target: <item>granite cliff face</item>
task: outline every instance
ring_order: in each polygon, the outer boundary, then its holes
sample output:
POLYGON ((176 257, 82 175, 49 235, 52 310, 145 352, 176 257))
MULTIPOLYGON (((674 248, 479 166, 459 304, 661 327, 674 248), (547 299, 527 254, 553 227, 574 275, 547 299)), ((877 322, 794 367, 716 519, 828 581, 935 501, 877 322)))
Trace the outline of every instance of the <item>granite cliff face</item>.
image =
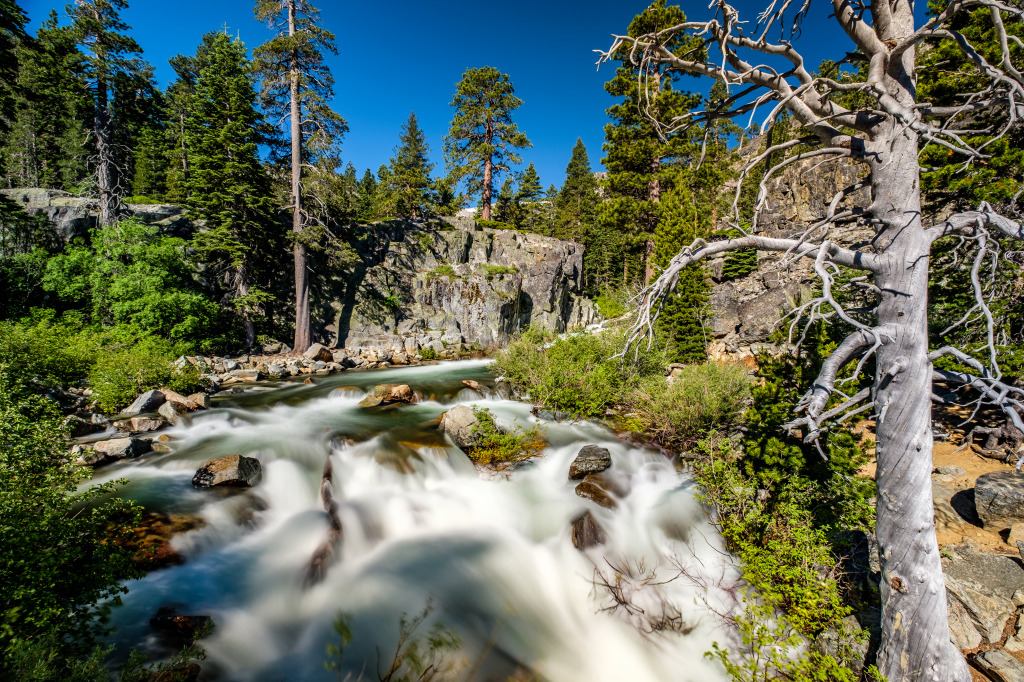
MULTIPOLYGON (((712 356, 745 356, 766 342, 779 319, 818 286, 811 261, 804 259, 784 265, 782 254, 760 252, 758 256, 758 269, 743 277, 729 281, 721 279, 725 257, 712 260, 705 266, 715 282, 710 301, 713 314, 710 331, 713 338, 709 350, 712 356)), ((839 190, 854 186, 864 175, 863 167, 848 160, 832 160, 806 159, 791 166, 768 182, 768 201, 760 216, 757 234, 773 237, 793 237, 801 234, 828 213, 829 203, 839 190)), ((874 236, 870 227, 855 225, 830 232, 830 239, 843 245, 866 244, 874 236)), ((867 206, 871 201, 868 187, 850 193, 837 210, 867 206)), ((719 229, 728 229, 723 223, 719 229)))
POLYGON ((442 223, 421 224, 392 221, 368 226, 361 255, 364 264, 349 283, 347 299, 336 303, 337 319, 328 329, 334 345, 352 347, 410 348, 414 345, 438 350, 456 343, 491 348, 505 344, 513 333, 532 324, 556 331, 590 324, 598 318, 592 303, 582 295, 582 245, 529 233, 481 228, 473 220, 451 219, 442 223))

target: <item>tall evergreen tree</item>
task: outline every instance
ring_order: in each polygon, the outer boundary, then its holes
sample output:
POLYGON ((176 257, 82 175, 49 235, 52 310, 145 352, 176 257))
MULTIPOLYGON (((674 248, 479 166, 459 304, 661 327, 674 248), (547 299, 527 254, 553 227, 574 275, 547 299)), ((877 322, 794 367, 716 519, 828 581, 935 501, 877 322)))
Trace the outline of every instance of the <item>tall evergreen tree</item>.
MULTIPOLYGON (((651 74, 650 96, 642 99, 639 92, 637 74, 631 64, 627 49, 622 49, 614 57, 621 63, 613 78, 604 86, 609 95, 622 99, 607 110, 611 122, 605 126, 604 165, 608 172, 607 199, 601 210, 602 229, 596 233, 605 241, 590 244, 592 250, 616 253, 615 263, 609 262, 607 270, 591 273, 591 279, 612 287, 617 279, 622 285, 645 284, 651 279, 654 238, 661 212, 660 199, 663 192, 670 191, 677 165, 690 165, 699 151, 692 134, 671 136, 664 141, 649 118, 649 114, 663 121, 685 113, 700 102, 700 97, 674 90, 674 82, 680 77, 663 65, 651 74)), ((629 23, 629 36, 641 35, 684 23, 687 19, 678 6, 666 6, 666 0, 657 0, 629 23)), ((665 47, 673 51, 681 49, 685 38, 675 35, 665 47)))
POLYGON ((270 297, 267 290, 283 245, 283 234, 278 222, 269 179, 258 158, 258 146, 266 140, 264 118, 258 110, 254 80, 244 44, 221 33, 214 33, 206 41, 208 52, 197 79, 191 106, 185 125, 185 141, 189 157, 188 202, 191 214, 207 221, 208 229, 194 236, 193 245, 199 257, 221 271, 225 297, 243 321, 246 345, 252 346, 256 338, 255 322, 270 297))
POLYGON ((111 133, 115 163, 132 193, 159 199, 163 196, 168 164, 165 139, 165 107, 163 94, 156 84, 151 66, 137 59, 136 67, 130 72, 116 74, 113 80, 113 99, 111 109, 112 118, 118 122, 111 133))
POLYGON ((515 225, 518 220, 518 207, 516 203, 516 190, 513 177, 508 175, 505 180, 500 189, 498 194, 494 212, 495 219, 508 225, 515 225))
POLYGON ((380 202, 388 214, 404 218, 422 218, 430 208, 433 185, 430 176, 434 166, 429 160, 429 147, 426 141, 425 135, 419 126, 414 111, 402 126, 399 146, 395 148, 395 155, 390 161, 387 182, 379 185, 376 190, 381 194, 380 202))
POLYGON ((14 89, 16 114, 3 148, 3 174, 10 186, 36 186, 75 191, 87 175, 86 161, 89 151, 85 142, 90 139, 85 121, 92 118, 92 105, 84 73, 84 58, 69 30, 58 26, 57 11, 52 11, 38 30, 35 40, 19 40, 16 48, 18 67, 17 83, 14 89))
POLYGON ((14 118, 16 103, 16 85, 19 69, 19 57, 15 47, 29 40, 24 28, 28 18, 15 0, 0 0, 0 134, 6 133, 14 118))
POLYGON ((582 243, 586 245, 589 241, 590 231, 596 218, 596 204, 598 184, 592 172, 585 145, 579 137, 572 150, 572 155, 566 170, 566 179, 556 199, 555 206, 555 223, 553 236, 582 243))
POLYGON ((489 66, 477 69, 467 69, 459 83, 451 104, 456 110, 444 143, 444 152, 448 167, 466 180, 469 195, 480 195, 481 213, 483 220, 490 220, 494 183, 499 175, 510 170, 509 164, 519 164, 521 160, 514 150, 533 146, 512 120, 512 114, 523 102, 514 95, 514 89, 508 76, 489 66))
MULTIPOLYGON (((674 293, 665 301, 662 313, 658 319, 658 334, 673 362, 698 363, 707 360, 707 336, 704 322, 709 316, 708 308, 710 288, 702 265, 694 264, 683 270, 674 293)), ((654 265, 659 269, 664 268, 678 251, 681 244, 689 244, 699 237, 707 237, 711 230, 711 222, 707 213, 700 210, 693 194, 686 184, 680 184, 665 198, 661 217, 654 236, 655 246, 653 256, 654 265)))
POLYGON ((108 226, 116 220, 124 190, 122 170, 117 167, 117 152, 113 137, 113 126, 117 124, 111 118, 111 90, 115 76, 132 70, 138 65, 129 55, 141 54, 141 49, 134 39, 124 34, 131 28, 120 19, 119 11, 127 7, 125 0, 77 0, 65 8, 72 21, 70 29, 77 43, 84 49, 89 69, 88 74, 93 86, 93 121, 92 130, 96 151, 96 180, 100 203, 100 223, 108 226))
MULTIPOLYGON (((333 174, 340 163, 340 140, 348 128, 346 121, 327 104, 333 98, 333 78, 324 61, 324 53, 337 54, 334 35, 319 25, 319 10, 305 0, 257 0, 254 9, 257 18, 267 23, 277 35, 254 51, 256 66, 261 76, 264 96, 272 112, 290 121, 290 145, 292 228, 295 238, 293 252, 295 276, 295 323, 294 350, 302 352, 311 344, 310 295, 307 268, 307 251, 312 235, 304 234, 314 211, 309 202, 304 202, 302 193, 303 169, 312 167, 321 174, 333 174)), ((330 185, 330 181, 320 177, 320 186, 330 185)), ((320 205, 327 203, 322 196, 320 205)), ((321 225, 326 217, 321 215, 321 225)))
POLYGON ((515 199, 518 208, 517 215, 518 221, 515 227, 537 232, 541 222, 541 207, 539 203, 544 195, 542 184, 532 161, 520 178, 518 190, 515 199))
POLYGON ((363 222, 371 222, 376 216, 374 208, 377 190, 377 181, 370 169, 366 169, 365 173, 359 181, 357 188, 357 219, 363 222))

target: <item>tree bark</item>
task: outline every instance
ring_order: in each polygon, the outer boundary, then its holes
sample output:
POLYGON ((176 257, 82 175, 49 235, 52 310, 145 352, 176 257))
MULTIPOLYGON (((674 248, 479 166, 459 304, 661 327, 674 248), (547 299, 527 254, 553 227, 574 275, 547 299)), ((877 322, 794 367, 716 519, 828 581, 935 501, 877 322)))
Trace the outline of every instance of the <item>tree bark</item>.
MULTIPOLYGON (((298 238, 303 231, 303 223, 301 211, 301 173, 302 151, 301 115, 299 97, 299 72, 298 57, 293 50, 290 61, 291 171, 291 186, 293 209, 292 230, 298 238)), ((309 289, 306 247, 300 240, 296 239, 293 249, 295 289, 295 330, 293 349, 297 352, 304 352, 311 344, 309 289)), ((295 0, 287 0, 289 28, 289 37, 295 34, 295 0)))
MULTIPOLYGON (((876 317, 883 342, 877 352, 876 395, 877 520, 875 529, 881 562, 882 642, 878 657, 879 671, 892 682, 933 680, 937 682, 969 682, 971 678, 965 659, 950 639, 945 586, 935 531, 931 482, 933 438, 931 428, 932 365, 928 357, 927 291, 931 242, 921 223, 920 174, 917 134, 891 118, 876 133, 865 152, 871 168, 872 214, 885 224, 876 243, 880 251, 874 284, 882 291, 876 317)), ((913 49, 889 67, 884 87, 905 105, 913 107, 916 99, 913 49)), ((892 37, 907 35, 914 31, 911 5, 902 2, 893 10, 892 37)))
POLYGON ((97 89, 94 110, 94 124, 98 159, 97 166, 97 184, 100 201, 100 226, 112 225, 116 219, 116 198, 114 194, 113 161, 111 157, 109 108, 107 86, 106 80, 102 76, 97 79, 97 89))
POLYGON ((483 185, 481 201, 482 205, 482 220, 491 220, 492 182, 492 177, 493 173, 491 156, 488 156, 485 160, 483 185))

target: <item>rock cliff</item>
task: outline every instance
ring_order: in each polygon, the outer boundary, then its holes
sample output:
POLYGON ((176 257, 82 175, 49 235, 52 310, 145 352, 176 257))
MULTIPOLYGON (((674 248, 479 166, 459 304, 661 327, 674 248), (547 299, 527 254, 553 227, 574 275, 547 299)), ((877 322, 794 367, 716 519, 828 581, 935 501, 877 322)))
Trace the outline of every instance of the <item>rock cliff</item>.
MULTIPOLYGON (((715 282, 710 301, 713 315, 711 331, 714 338, 709 352, 714 357, 724 355, 745 356, 767 341, 777 321, 818 286, 811 262, 806 259, 784 265, 782 254, 758 253, 758 269, 743 277, 727 281, 722 278, 725 257, 712 260, 705 266, 715 282)), ((857 183, 864 176, 864 169, 852 161, 808 159, 793 165, 768 182, 768 200, 760 218, 757 233, 772 237, 793 237, 801 234, 828 213, 829 203, 836 193, 857 183)), ((868 243, 874 234, 869 227, 855 226, 831 232, 831 240, 847 246, 868 243)), ((866 207, 870 201, 869 188, 862 188, 849 194, 838 210, 855 207, 866 207)))
POLYGON ((439 351, 450 344, 466 344, 488 349, 505 344, 513 333, 531 324, 558 331, 589 324, 598 319, 594 306, 582 295, 582 245, 529 233, 481 228, 472 219, 449 219, 445 222, 415 223, 392 221, 368 226, 361 250, 363 264, 349 283, 347 299, 334 304, 337 318, 328 328, 335 346, 356 347, 410 348, 414 345, 439 351))

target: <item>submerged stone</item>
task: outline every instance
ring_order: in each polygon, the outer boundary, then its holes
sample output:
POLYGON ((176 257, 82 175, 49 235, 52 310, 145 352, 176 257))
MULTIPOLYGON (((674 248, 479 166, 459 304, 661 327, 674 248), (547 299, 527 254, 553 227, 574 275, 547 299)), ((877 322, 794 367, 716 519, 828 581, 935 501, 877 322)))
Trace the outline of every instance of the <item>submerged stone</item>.
POLYGON ((608 449, 594 445, 586 445, 579 452, 570 466, 569 473, 570 480, 579 480, 584 478, 589 474, 599 473, 609 468, 612 463, 610 453, 608 449))

